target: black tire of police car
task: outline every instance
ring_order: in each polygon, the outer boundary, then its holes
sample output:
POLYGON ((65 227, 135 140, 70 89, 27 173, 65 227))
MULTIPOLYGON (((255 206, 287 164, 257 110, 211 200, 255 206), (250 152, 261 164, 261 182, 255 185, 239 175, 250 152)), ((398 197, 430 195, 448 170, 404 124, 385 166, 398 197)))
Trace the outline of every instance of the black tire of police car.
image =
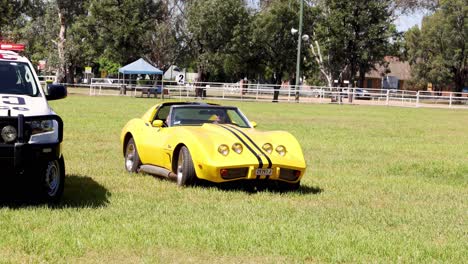
POLYGON ((65 181, 65 166, 63 156, 56 160, 49 161, 42 167, 40 181, 38 187, 38 194, 41 201, 53 204, 57 203, 60 199, 63 194, 65 181))

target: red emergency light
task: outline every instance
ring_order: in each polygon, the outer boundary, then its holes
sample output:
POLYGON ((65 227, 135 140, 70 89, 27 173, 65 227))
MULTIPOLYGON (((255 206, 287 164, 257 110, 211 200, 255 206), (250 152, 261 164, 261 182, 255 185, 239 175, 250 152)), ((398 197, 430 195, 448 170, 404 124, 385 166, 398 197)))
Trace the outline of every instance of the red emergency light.
POLYGON ((25 45, 23 44, 18 44, 4 43, 0 43, 0 50, 20 51, 24 51, 25 49, 25 45))

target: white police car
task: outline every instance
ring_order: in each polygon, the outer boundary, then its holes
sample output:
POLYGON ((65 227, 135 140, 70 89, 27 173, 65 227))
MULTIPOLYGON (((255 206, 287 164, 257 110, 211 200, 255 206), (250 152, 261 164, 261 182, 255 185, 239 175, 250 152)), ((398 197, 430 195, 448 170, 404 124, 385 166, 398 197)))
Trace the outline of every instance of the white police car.
POLYGON ((49 85, 45 94, 42 88, 33 66, 28 59, 13 51, 24 51, 24 45, 18 44, 0 44, 0 173, 2 182, 18 182, 31 187, 41 200, 47 202, 57 202, 63 193, 64 186, 65 166, 61 150, 61 144, 63 137, 63 123, 61 118, 53 112, 46 101, 64 98, 68 95, 66 88, 61 85, 49 85))

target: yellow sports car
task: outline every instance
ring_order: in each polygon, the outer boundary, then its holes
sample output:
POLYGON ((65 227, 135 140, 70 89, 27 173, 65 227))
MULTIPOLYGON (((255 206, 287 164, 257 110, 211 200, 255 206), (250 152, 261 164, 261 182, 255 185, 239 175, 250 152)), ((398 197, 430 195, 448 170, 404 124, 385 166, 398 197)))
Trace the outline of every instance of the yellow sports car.
POLYGON ((294 190, 299 187, 301 179, 305 172, 306 166, 301 147, 296 139, 289 132, 279 131, 262 132, 255 129, 256 124, 248 120, 237 107, 225 106, 194 102, 167 102, 153 106, 140 118, 130 120, 123 129, 121 135, 121 141, 125 162, 125 169, 130 172, 143 172, 176 180, 179 186, 194 185, 200 179, 217 183, 240 180, 247 180, 253 183, 268 182, 283 190, 294 190))

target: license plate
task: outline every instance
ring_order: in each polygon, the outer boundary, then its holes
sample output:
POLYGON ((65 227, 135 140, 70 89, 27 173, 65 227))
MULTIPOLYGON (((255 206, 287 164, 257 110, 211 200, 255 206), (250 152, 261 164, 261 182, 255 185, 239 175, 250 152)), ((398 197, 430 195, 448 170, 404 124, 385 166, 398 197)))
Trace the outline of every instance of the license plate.
POLYGON ((256 169, 256 175, 259 176, 271 176, 272 174, 272 169, 270 168, 260 168, 256 169))

